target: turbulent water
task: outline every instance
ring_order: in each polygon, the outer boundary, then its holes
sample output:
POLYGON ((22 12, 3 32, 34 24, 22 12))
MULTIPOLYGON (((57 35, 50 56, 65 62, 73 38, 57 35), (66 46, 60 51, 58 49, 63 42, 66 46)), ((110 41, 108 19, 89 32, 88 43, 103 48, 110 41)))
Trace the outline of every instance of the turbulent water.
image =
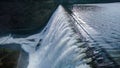
POLYGON ((13 43, 20 44, 24 50, 28 53, 29 53, 29 59, 28 57, 29 62, 27 68, 90 68, 90 66, 86 63, 89 63, 91 60, 91 58, 86 58, 86 53, 84 52, 88 49, 80 46, 84 46, 84 43, 82 42, 77 42, 80 41, 80 36, 75 33, 72 26, 69 18, 66 12, 62 6, 59 6, 54 13, 46 26, 43 30, 43 31, 37 34, 32 35, 26 38, 15 38, 11 37, 11 35, 8 36, 3 38, 5 40, 0 43, 3 44, 8 44, 13 43), (3 42, 5 43, 2 43, 3 42))

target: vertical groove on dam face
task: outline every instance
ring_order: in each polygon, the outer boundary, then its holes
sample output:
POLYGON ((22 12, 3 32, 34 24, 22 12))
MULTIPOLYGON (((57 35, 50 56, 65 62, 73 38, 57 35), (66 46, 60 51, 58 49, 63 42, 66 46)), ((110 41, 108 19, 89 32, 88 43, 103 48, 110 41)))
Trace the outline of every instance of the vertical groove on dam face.
MULTIPOLYGON (((110 3, 108 4, 72 4, 65 6, 67 5, 59 5, 50 18, 46 26, 41 30, 36 33, 31 34, 28 36, 22 37, 24 36, 15 37, 15 35, 11 34, 5 35, 0 37, 0 46, 4 48, 4 47, 9 46, 8 48, 11 49, 17 49, 21 51, 18 62, 17 67, 20 68, 119 68, 120 64, 120 60, 119 62, 120 56, 120 51, 119 46, 120 42, 119 27, 120 25, 119 20, 120 14, 119 9, 115 6, 120 6, 119 3, 110 3)), ((13 56, 8 56, 11 57, 13 56)))
POLYGON ((107 3, 103 4, 78 4, 68 5, 66 8, 68 12, 70 12, 71 17, 78 23, 74 23, 81 33, 84 38, 86 38, 92 46, 96 48, 93 50, 96 50, 100 53, 97 53, 102 55, 99 55, 99 57, 101 56, 102 59, 100 60, 97 59, 98 57, 94 59, 96 66, 105 67, 110 67, 114 68, 118 67, 119 68, 120 66, 120 61, 117 59, 120 59, 119 48, 119 35, 118 37, 119 33, 119 19, 118 19, 120 15, 120 12, 117 12, 120 10, 115 6, 120 6, 119 3, 107 3), (102 62, 99 62, 100 61, 102 62))
POLYGON ((69 20, 70 20, 68 16, 67 15, 67 14, 62 6, 60 5, 54 13, 48 23, 48 24, 43 31, 43 35, 41 31, 41 38, 42 36, 41 40, 42 38, 41 44, 37 50, 35 51, 29 52, 32 50, 28 50, 25 46, 25 44, 23 47, 26 51, 30 53, 29 60, 28 68, 33 68, 33 67, 37 68, 41 67, 42 68, 70 68, 68 67, 75 68, 79 67, 84 68, 90 68, 90 66, 85 63, 89 63, 91 60, 91 58, 86 58, 85 59, 86 55, 85 51, 87 51, 87 48, 85 48, 84 49, 84 44, 82 44, 86 42, 77 42, 82 40, 79 39, 79 35, 78 35, 72 30, 72 26, 69 20), (83 47, 79 47, 79 46, 83 46, 83 47), (31 58, 34 57, 36 58, 31 58), (45 33, 44 31, 45 29, 45 33), (40 60, 37 60, 38 59, 40 60), (34 63, 36 64, 33 64, 34 63))

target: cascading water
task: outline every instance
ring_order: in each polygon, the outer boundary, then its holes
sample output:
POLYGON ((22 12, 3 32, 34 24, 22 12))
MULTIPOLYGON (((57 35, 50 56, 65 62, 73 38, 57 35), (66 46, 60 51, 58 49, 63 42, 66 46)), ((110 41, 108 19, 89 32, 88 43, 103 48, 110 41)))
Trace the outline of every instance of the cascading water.
MULTIPOLYGON (((80 68, 82 67, 86 68, 89 68, 89 66, 84 62, 82 60, 85 56, 86 54, 81 51, 82 48, 78 48, 77 43, 76 45, 77 41, 77 38, 80 37, 76 35, 72 30, 70 26, 70 22, 69 24, 68 19, 64 10, 62 7, 63 6, 59 6, 58 8, 53 15, 48 24, 45 28, 46 29, 47 29, 45 33, 43 29, 43 33, 44 32, 42 35, 42 31, 40 36, 43 36, 42 41, 38 49, 33 52, 31 52, 28 50, 27 50, 29 53, 29 63, 28 68, 78 68, 76 67, 80 68)), ((25 46, 24 49, 26 49, 25 46)))
POLYGON ((52 16, 47 25, 43 30, 43 31, 37 34, 32 35, 26 38, 12 38, 12 37, 7 40, 4 44, 15 43, 22 45, 22 47, 25 51, 29 53, 29 63, 27 67, 28 68, 90 68, 90 66, 86 64, 92 60, 89 58, 84 58, 86 57, 86 53, 84 52, 88 49, 79 46, 83 46, 84 43, 82 42, 78 42, 79 37, 80 38, 72 29, 71 22, 70 24, 69 19, 67 15, 67 14, 62 6, 59 6, 52 16))

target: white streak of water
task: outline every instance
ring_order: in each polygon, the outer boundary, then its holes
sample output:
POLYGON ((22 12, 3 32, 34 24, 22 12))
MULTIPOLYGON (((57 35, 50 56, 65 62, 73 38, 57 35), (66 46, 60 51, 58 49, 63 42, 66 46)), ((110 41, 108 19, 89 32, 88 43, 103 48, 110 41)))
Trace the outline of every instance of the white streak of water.
POLYGON ((85 51, 87 51, 87 48, 81 48, 78 46, 84 46, 85 43, 81 42, 78 42, 78 40, 80 37, 76 34, 74 32, 72 29, 73 29, 70 25, 68 16, 67 15, 67 14, 62 6, 59 6, 52 16, 46 27, 43 30, 43 31, 37 34, 32 35, 26 38, 21 38, 17 39, 13 38, 9 39, 10 40, 6 42, 9 44, 10 43, 16 43, 22 45, 22 47, 25 51, 29 53, 29 63, 27 68, 90 68, 90 66, 85 63, 87 63, 91 61, 91 59, 85 59, 86 55, 85 51), (42 39, 42 41, 38 41, 41 39, 42 39), (35 41, 30 41, 30 40, 34 40, 35 41), (39 45, 37 44, 40 43, 39 45))

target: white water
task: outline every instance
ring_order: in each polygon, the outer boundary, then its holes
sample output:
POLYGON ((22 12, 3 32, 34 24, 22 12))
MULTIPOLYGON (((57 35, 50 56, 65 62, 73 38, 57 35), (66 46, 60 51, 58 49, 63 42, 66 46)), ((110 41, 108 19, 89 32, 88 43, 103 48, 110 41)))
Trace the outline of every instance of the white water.
POLYGON ((1 44, 18 43, 19 43, 25 51, 29 53, 29 63, 27 68, 90 68, 90 66, 85 63, 87 63, 91 61, 91 59, 89 58, 85 59, 86 55, 85 51, 88 49, 84 48, 78 48, 78 46, 82 46, 83 42, 77 42, 77 39, 80 38, 77 34, 76 35, 72 29, 72 26, 70 26, 69 18, 68 18, 67 14, 62 6, 59 6, 52 16, 47 25, 43 30, 43 31, 37 34, 32 35, 26 38, 16 38, 16 39, 11 37, 4 43, 1 44), (41 42, 38 40, 42 39, 42 41, 41 42), (30 41, 30 40, 34 40, 35 41, 30 41), (39 42, 39 46, 38 44, 39 42))

